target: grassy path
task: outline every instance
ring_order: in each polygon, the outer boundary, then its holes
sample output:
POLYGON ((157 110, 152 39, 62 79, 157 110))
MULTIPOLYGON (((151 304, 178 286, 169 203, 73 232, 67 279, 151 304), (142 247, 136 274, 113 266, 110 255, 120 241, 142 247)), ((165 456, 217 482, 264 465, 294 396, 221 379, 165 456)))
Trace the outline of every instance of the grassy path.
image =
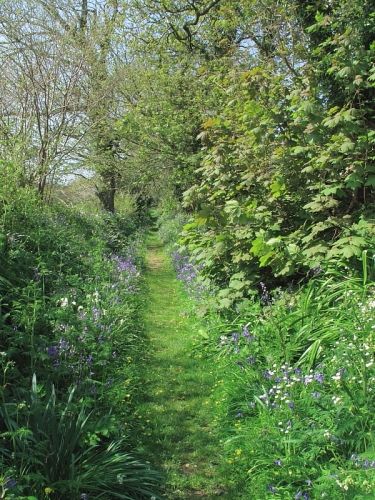
POLYGON ((150 340, 151 354, 147 367, 146 398, 139 410, 139 416, 143 421, 145 431, 143 436, 142 451, 165 473, 165 498, 175 499, 216 498, 222 495, 222 489, 217 480, 216 467, 217 442, 215 438, 210 410, 210 397, 215 381, 212 369, 207 361, 192 357, 192 347, 198 328, 197 321, 187 316, 187 299, 180 283, 176 280, 174 271, 155 234, 151 234, 148 241, 147 266, 148 264, 147 278, 149 293, 145 319, 147 332, 150 340))

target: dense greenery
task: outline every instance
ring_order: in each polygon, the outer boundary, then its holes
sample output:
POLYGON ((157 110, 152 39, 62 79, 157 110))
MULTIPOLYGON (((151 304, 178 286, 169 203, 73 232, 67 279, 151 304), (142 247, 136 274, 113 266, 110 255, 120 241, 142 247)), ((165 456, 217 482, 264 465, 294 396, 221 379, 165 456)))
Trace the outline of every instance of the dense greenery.
POLYGON ((0 450, 2 498, 97 498, 146 498, 155 493, 157 475, 131 454, 130 438, 135 401, 140 398, 140 367, 144 356, 145 344, 140 316, 141 266, 140 240, 134 228, 120 218, 87 215, 57 206, 45 207, 31 190, 17 189, 12 194, 9 183, 0 193, 1 213, 1 399, 0 450))
MULTIPOLYGON (((164 49, 161 68, 155 66, 152 92, 158 95, 157 104, 145 92, 134 114, 146 125, 141 130, 141 143, 163 144, 155 163, 170 164, 168 141, 173 141, 175 192, 179 196, 181 184, 186 188, 182 203, 192 215, 190 223, 184 227, 183 243, 204 267, 205 275, 221 285, 222 307, 228 307, 261 280, 277 283, 285 282, 284 275, 300 279, 311 269, 321 265, 349 262, 356 266, 363 250, 368 249, 374 238, 374 99, 374 17, 370 2, 223 2, 217 3, 197 24, 188 41, 180 39, 177 23, 187 21, 199 9, 186 2, 164 4, 166 13, 160 20, 166 30, 171 29, 178 41, 164 49), (187 147, 187 137, 191 137, 191 146, 187 147), (143 112, 143 100, 148 114, 143 112)), ((154 37, 162 37, 158 27, 154 37)))
POLYGON ((371 0, 65 0, 1 0, 0 55, 3 71, 0 87, 0 488, 1 498, 158 498, 160 478, 146 460, 164 469, 165 496, 187 498, 192 494, 221 495, 231 498, 374 498, 374 401, 375 83, 375 16, 371 0), (183 410, 171 400, 181 395, 177 387, 163 379, 159 360, 171 364, 172 355, 181 356, 177 380, 190 381, 199 401, 211 402, 207 409, 189 410, 197 413, 190 440, 185 433, 176 449, 170 441, 183 410), (162 253, 148 248, 164 262, 148 269, 148 291, 143 278, 146 227, 149 231, 150 214, 158 218, 159 236, 170 253, 178 278, 185 283, 186 295, 177 287, 162 253), (175 413, 162 421, 158 396, 150 403, 153 374, 158 376, 153 388, 171 395, 165 406, 175 413), (197 443, 197 423, 212 419, 207 449, 197 443), (167 341, 155 355, 148 342, 158 343, 155 320, 158 316, 167 341), (172 327, 184 306, 192 316, 180 332, 172 327), (199 476, 183 463, 187 456, 197 464, 209 460, 199 476), (206 472, 214 475, 203 489, 206 472), (155 417, 148 430, 147 412, 155 417), (184 444, 197 452, 185 455, 184 444), (216 443, 215 461, 208 458, 216 443), (195 367, 206 374, 191 376, 195 367), (177 296, 178 307, 168 297, 177 296))
POLYGON ((196 309, 204 313, 206 326, 197 337, 195 355, 217 365, 218 380, 211 404, 216 410, 216 431, 222 438, 222 476, 230 498, 367 498, 372 498, 375 487, 374 408, 374 286, 368 275, 368 262, 364 253, 362 277, 357 276, 350 271, 329 271, 311 279, 308 284, 295 291, 269 290, 262 284, 260 297, 254 298, 234 314, 219 317, 210 298, 215 290, 203 288, 199 267, 177 252, 175 259, 178 275, 197 304, 196 309))

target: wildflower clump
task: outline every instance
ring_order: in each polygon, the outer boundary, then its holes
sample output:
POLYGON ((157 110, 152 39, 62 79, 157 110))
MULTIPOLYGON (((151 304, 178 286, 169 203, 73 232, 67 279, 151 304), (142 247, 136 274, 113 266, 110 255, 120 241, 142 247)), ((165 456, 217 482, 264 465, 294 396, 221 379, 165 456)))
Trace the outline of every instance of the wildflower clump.
POLYGON ((271 304, 255 300, 231 321, 212 323, 218 359, 223 361, 223 382, 220 387, 219 414, 219 425, 226 436, 224 444, 228 474, 234 485, 242 484, 244 489, 255 498, 366 498, 375 491, 374 451, 375 373, 375 327, 373 311, 374 288, 359 279, 341 275, 339 279, 320 275, 299 291, 275 293, 271 304), (235 455, 240 441, 242 450, 241 455, 235 455))
POLYGON ((120 498, 139 496, 141 490, 150 496, 156 490, 157 476, 148 465, 134 458, 128 436, 135 422, 133 414, 136 401, 140 397, 139 382, 145 347, 145 342, 140 317, 142 282, 141 269, 142 265, 140 233, 120 237, 115 220, 81 215, 54 207, 48 208, 28 201, 21 217, 15 202, 15 210, 3 217, 1 231, 10 227, 18 236, 16 252, 13 240, 2 255, 8 286, 3 291, 0 307, 0 318, 5 326, 0 334, 3 352, 0 357, 1 380, 0 431, 1 448, 0 453, 0 496, 7 498, 50 498, 63 495, 72 498, 96 498, 103 490, 120 498), (123 479, 124 470, 128 471, 130 481, 123 479))

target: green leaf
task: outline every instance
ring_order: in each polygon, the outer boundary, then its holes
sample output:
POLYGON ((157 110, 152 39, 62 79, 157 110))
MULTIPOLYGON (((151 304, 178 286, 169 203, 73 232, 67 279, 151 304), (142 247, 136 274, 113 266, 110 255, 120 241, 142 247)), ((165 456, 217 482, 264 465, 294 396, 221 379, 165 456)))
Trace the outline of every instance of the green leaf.
POLYGON ((309 258, 313 257, 317 255, 325 254, 327 251, 327 246, 320 244, 310 247, 306 249, 302 252, 305 256, 309 258))
POLYGON ((300 250, 298 246, 299 245, 293 244, 295 243, 291 243, 287 245, 287 249, 290 255, 294 255, 298 254, 299 250, 300 250))
POLYGON ((346 77, 350 75, 352 71, 351 67, 347 66, 337 72, 336 75, 337 76, 341 78, 346 77))
POLYGON ((343 186, 342 184, 338 184, 336 185, 330 186, 322 190, 322 194, 326 195, 327 196, 331 194, 335 194, 339 192, 342 188, 343 186))
POLYGON ((265 243, 269 246, 277 246, 282 242, 281 237, 274 237, 272 238, 271 238, 265 243))
POLYGON ((240 290, 245 287, 246 283, 246 281, 233 280, 233 281, 231 280, 229 284, 229 287, 236 290, 240 290))
POLYGON ((351 258, 352 256, 360 254, 358 252, 358 247, 347 245, 349 246, 345 246, 342 251, 343 256, 347 258, 351 258))
POLYGON ((253 239, 252 245, 250 250, 253 255, 258 256, 262 251, 265 246, 265 242, 264 241, 263 236, 258 236, 254 241, 253 239))
POLYGON ((218 297, 223 298, 225 298, 230 295, 231 291, 230 289, 226 288, 225 289, 221 289, 218 293, 218 297))
POLYGON ((375 175, 370 175, 365 183, 365 186, 374 187, 375 187, 375 175))
POLYGON ((353 173, 346 177, 345 181, 346 187, 353 189, 363 186, 363 176, 361 176, 357 173, 353 173))
POLYGON ((220 300, 219 301, 219 308, 222 309, 226 309, 232 306, 232 301, 228 298, 224 298, 220 300))
POLYGON ((345 153, 353 150, 355 146, 355 145, 352 141, 348 140, 347 140, 346 141, 342 143, 340 147, 340 151, 341 153, 345 153))
POLYGON ((271 192, 274 198, 278 198, 282 195, 286 188, 285 184, 283 183, 279 180, 274 180, 271 184, 270 186, 271 192))
POLYGON ((260 263, 260 267, 264 267, 264 266, 268 265, 269 262, 274 258, 275 254, 273 251, 271 251, 260 257, 259 261, 260 263))
POLYGON ((299 146, 295 146, 297 147, 292 148, 292 154, 294 155, 298 155, 302 153, 306 153, 304 152, 309 150, 309 148, 307 147, 299 146))

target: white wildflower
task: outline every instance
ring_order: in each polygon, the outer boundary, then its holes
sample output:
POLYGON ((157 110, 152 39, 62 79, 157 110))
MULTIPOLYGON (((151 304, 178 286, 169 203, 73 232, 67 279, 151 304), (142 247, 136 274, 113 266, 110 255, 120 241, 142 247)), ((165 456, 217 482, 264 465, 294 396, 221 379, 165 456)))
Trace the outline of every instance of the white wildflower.
POLYGON ((60 306, 64 308, 68 306, 68 302, 69 302, 67 297, 65 297, 61 299, 60 302, 60 306))

